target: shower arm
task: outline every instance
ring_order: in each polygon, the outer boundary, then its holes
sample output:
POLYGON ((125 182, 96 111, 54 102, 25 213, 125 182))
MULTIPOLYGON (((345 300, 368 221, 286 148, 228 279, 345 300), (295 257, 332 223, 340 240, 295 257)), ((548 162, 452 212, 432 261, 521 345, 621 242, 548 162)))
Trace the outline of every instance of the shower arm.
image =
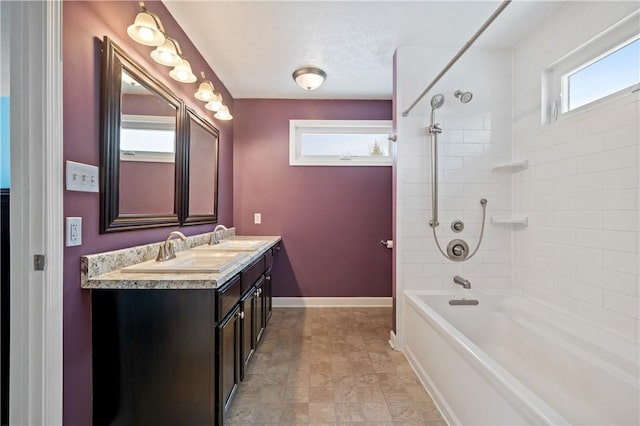
POLYGON ((471 46, 476 40, 491 24, 510 3, 513 0, 504 0, 498 8, 494 12, 456 54, 427 87, 408 108, 402 114, 403 117, 407 117, 411 111, 431 89, 448 71, 471 46))

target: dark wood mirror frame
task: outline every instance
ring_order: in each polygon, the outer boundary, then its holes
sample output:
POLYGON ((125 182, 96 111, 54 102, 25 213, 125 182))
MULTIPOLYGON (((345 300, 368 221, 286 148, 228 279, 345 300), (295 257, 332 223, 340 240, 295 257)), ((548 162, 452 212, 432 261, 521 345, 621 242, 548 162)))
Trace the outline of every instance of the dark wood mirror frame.
POLYGON ((219 131, 189 108, 188 113, 184 101, 178 97, 168 88, 154 77, 105 35, 102 46, 101 114, 100 203, 100 233, 107 233, 157 227, 213 223, 217 223, 218 177, 218 157, 219 131), (176 116, 174 196, 174 208, 172 214, 120 214, 120 143, 122 76, 124 70, 145 87, 165 100, 176 109, 176 116), (189 171, 190 125, 192 121, 198 124, 215 138, 215 181, 211 183, 215 194, 211 214, 194 214, 189 212, 189 171))
POLYGON ((217 223, 218 198, 219 132, 212 124, 198 115, 195 111, 186 106, 185 134, 184 155, 185 160, 183 172, 182 204, 183 208, 181 221, 183 225, 190 225, 212 223, 217 223), (205 186, 212 188, 214 192, 213 199, 210 206, 211 211, 204 214, 191 211, 190 194, 191 183, 190 182, 190 173, 194 165, 194 161, 191 161, 192 146, 191 135, 192 126, 199 126, 211 137, 211 141, 214 145, 211 150, 214 156, 215 171, 213 169, 212 183, 203 182, 205 186))

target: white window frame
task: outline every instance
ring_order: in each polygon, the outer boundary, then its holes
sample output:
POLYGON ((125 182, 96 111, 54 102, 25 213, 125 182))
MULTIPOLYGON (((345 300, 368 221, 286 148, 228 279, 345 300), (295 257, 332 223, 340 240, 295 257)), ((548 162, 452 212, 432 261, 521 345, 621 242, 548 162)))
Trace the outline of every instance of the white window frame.
POLYGON ((303 133, 342 133, 347 134, 372 133, 389 134, 392 130, 392 120, 290 120, 290 136, 289 141, 290 151, 289 162, 290 166, 392 166, 392 151, 391 141, 387 140, 387 156, 352 156, 346 157, 341 155, 329 156, 301 156, 301 137, 303 133))
POLYGON ((542 73, 542 124, 549 124, 581 113, 602 104, 631 94, 640 88, 640 84, 634 84, 618 91, 597 99, 579 107, 568 110, 568 77, 573 74, 585 68, 634 41, 640 39, 640 32, 637 21, 640 11, 635 11, 603 32, 594 37, 553 63, 542 73))
POLYGON ((121 140, 120 159, 122 161, 145 162, 156 162, 175 163, 176 152, 176 143, 175 139, 176 127, 175 117, 142 115, 127 115, 123 114, 121 121, 121 128, 159 130, 161 131, 170 130, 174 132, 173 152, 159 151, 147 151, 122 149, 122 142, 121 140))

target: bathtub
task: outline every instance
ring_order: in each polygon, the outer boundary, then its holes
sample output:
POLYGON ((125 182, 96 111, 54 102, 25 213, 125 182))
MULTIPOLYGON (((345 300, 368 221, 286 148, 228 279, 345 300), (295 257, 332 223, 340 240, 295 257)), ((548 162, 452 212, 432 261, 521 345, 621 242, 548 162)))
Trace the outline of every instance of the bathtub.
POLYGON ((570 424, 593 425, 638 425, 640 421, 639 362, 639 346, 637 342, 616 336, 601 328, 589 324, 572 315, 514 293, 465 290, 454 291, 405 292, 403 329, 405 354, 449 424, 481 425, 543 425, 570 424), (479 305, 450 305, 449 300, 463 298, 479 300, 479 305))

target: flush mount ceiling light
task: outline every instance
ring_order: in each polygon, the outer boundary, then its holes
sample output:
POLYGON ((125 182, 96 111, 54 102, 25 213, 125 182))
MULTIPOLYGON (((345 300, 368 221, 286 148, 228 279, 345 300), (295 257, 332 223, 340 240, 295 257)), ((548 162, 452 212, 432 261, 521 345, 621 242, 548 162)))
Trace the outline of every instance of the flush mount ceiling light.
POLYGON ((318 68, 312 67, 306 67, 295 70, 293 73, 293 78, 300 87, 305 90, 312 90, 316 89, 322 85, 327 76, 325 72, 318 68))
POLYGON ((132 39, 141 44, 148 46, 157 46, 162 45, 165 41, 165 36, 162 30, 162 25, 158 17, 146 9, 143 2, 140 2, 141 11, 136 16, 134 23, 127 28, 127 33, 132 39))
POLYGON ((174 67, 174 69, 169 72, 170 77, 177 81, 185 83, 192 83, 197 80, 196 76, 193 74, 190 63, 186 59, 182 59, 180 63, 174 67))
POLYGON ((219 111, 214 114, 214 117, 217 119, 226 121, 230 120, 234 117, 230 114, 228 107, 226 105, 222 105, 219 111))
POLYGON ((181 51, 177 41, 174 40, 167 36, 162 44, 158 46, 155 50, 151 52, 151 56, 154 61, 160 64, 167 66, 174 66, 174 67, 182 62, 181 51))

